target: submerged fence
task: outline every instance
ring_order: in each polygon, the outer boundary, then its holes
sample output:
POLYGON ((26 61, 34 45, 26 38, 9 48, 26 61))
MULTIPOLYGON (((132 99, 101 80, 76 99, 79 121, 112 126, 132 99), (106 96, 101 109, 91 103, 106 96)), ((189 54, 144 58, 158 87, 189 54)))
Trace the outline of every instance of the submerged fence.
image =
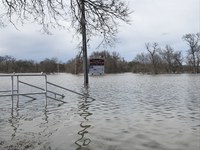
POLYGON ((61 99, 65 98, 64 94, 62 94, 49 90, 48 89, 48 85, 50 85, 56 88, 62 89, 73 93, 81 96, 89 98, 93 100, 95 100, 92 98, 87 96, 87 95, 80 93, 77 92, 61 86, 55 84, 48 81, 47 78, 47 74, 43 73, 15 73, 11 74, 0 74, 0 77, 9 77, 11 80, 11 84, 10 82, 11 88, 10 90, 0 90, 0 97, 11 96, 11 100, 12 112, 11 112, 13 115, 14 103, 14 99, 15 95, 17 97, 17 101, 16 106, 18 109, 19 105, 19 96, 22 96, 30 98, 34 100, 37 98, 32 96, 39 94, 43 94, 45 97, 46 105, 47 107, 47 98, 64 103, 67 103, 61 99), (44 87, 43 88, 29 83, 21 80, 21 77, 25 77, 23 76, 30 77, 34 77, 38 76, 43 77, 44 85, 43 85, 44 87), (26 85, 40 90, 40 92, 29 92, 21 93, 20 87, 19 85, 21 84, 26 85), (49 96, 48 93, 54 94, 55 96, 55 97, 49 96), (7 94, 2 94, 2 93, 6 93, 7 94), (57 97, 58 95, 59 97, 58 99, 57 97))

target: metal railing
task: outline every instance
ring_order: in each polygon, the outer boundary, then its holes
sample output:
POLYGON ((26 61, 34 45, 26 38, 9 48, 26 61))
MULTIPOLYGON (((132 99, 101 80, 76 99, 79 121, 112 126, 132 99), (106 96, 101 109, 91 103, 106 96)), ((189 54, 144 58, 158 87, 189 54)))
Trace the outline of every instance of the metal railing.
MULTIPOLYGON (((77 92, 66 88, 55 84, 47 81, 47 75, 44 73, 15 73, 11 74, 0 74, 0 77, 10 77, 11 79, 11 89, 9 90, 0 90, 0 96, 0 97, 11 96, 12 113, 13 113, 14 105, 14 98, 16 95, 17 99, 17 109, 19 106, 19 96, 22 96, 30 98, 33 100, 34 100, 38 99, 29 95, 43 94, 45 95, 46 105, 47 107, 47 98, 64 103, 67 103, 64 101, 60 99, 63 99, 65 97, 64 95, 53 91, 48 90, 48 85, 54 86, 54 87, 68 91, 78 95, 83 96, 85 97, 86 95, 77 92), (44 88, 28 83, 21 80, 21 79, 19 78, 23 76, 29 77, 34 76, 39 76, 44 77, 44 88), (30 92, 20 93, 20 88, 19 84, 21 84, 37 89, 42 90, 39 92, 30 92), (48 93, 54 94, 55 96, 55 97, 49 96, 48 93), (1 94, 2 93, 7 93, 5 94, 1 94), (59 97, 58 99, 57 97, 58 95, 59 97), (16 86, 15 84, 16 82, 16 86)), ((87 98, 94 100, 94 98, 90 97, 87 96, 87 98)))
POLYGON ((44 94, 45 94, 46 100, 46 106, 47 104, 47 75, 43 73, 14 73, 12 74, 0 74, 0 77, 10 77, 11 79, 11 88, 10 90, 6 90, 0 91, 0 93, 7 93, 5 94, 0 94, 0 97, 11 96, 11 100, 12 112, 13 114, 14 104, 14 96, 17 96, 17 109, 19 106, 19 96, 23 96, 28 97, 33 99, 37 99, 29 95, 44 94), (25 84, 29 86, 34 86, 28 83, 26 83, 20 80, 20 76, 21 77, 23 76, 42 76, 44 77, 45 89, 44 89, 40 92, 31 92, 23 93, 19 93, 20 89, 19 88, 19 84, 21 83, 25 84), (15 84, 16 82, 16 86, 15 84))

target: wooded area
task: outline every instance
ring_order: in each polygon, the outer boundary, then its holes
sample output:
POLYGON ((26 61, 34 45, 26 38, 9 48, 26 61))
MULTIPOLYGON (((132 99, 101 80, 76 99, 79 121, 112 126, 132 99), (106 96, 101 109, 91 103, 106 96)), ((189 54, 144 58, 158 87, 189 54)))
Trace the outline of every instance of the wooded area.
MULTIPOLYGON (((144 73, 152 74, 171 73, 200 73, 200 34, 199 33, 195 34, 187 34, 183 36, 183 40, 188 44, 188 49, 185 57, 181 51, 177 51, 173 49, 170 45, 166 45, 165 48, 160 48, 158 43, 145 43, 146 49, 146 53, 137 54, 133 60, 129 62, 122 58, 119 53, 115 52, 103 51, 97 52, 99 51, 93 52, 90 56, 90 58, 105 58, 105 73, 121 73, 125 72, 144 73)), ((42 61, 38 62, 31 60, 18 60, 13 57, 9 56, 0 56, 0 73, 25 72, 42 72, 49 73, 64 72, 76 74, 83 72, 83 57, 79 55, 75 56, 77 57, 71 59, 64 63, 59 62, 57 58, 50 58, 52 59, 47 58, 42 61)))
MULTIPOLYGON (((119 53, 115 52, 102 51, 100 52, 93 52, 90 57, 93 58, 104 57, 105 61, 105 73, 121 73, 125 72, 144 73, 154 74, 163 73, 194 73, 192 64, 188 63, 189 64, 184 64, 184 60, 181 52, 174 52, 172 57, 168 55, 172 52, 162 51, 162 53, 156 54, 155 64, 153 66, 151 55, 147 53, 142 53, 137 55, 134 60, 129 62, 125 60, 121 57, 119 53), (154 71, 156 66, 156 72, 154 71)), ((83 68, 82 57, 77 57, 70 60, 65 63, 61 63, 55 58, 50 58, 52 59, 47 58, 42 61, 38 62, 31 60, 18 60, 13 57, 9 56, 0 56, 0 73, 11 73, 16 72, 20 73, 41 72, 50 73, 65 72, 74 74, 83 73, 83 68)), ((198 74, 199 72, 200 68, 198 68, 198 74)))

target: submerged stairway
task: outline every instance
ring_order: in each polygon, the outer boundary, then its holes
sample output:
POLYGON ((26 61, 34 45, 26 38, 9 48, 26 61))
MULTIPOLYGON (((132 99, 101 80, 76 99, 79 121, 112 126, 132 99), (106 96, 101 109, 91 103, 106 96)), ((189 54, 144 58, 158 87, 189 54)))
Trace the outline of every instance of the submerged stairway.
POLYGON ((22 96, 30 98, 33 101, 37 99, 36 97, 32 97, 35 95, 42 94, 45 96, 46 103, 45 101, 47 107, 47 101, 48 97, 50 99, 64 103, 67 103, 63 100, 65 96, 65 95, 48 89, 48 85, 50 85, 56 88, 64 90, 81 96, 94 100, 94 98, 89 97, 86 95, 69 89, 58 85, 50 82, 47 79, 47 74, 43 73, 15 73, 11 74, 0 74, 0 78, 7 77, 11 79, 11 84, 10 82, 11 88, 10 90, 0 90, 0 97, 11 96, 11 100, 12 112, 13 114, 14 104, 14 98, 16 95, 17 99, 17 109, 19 106, 19 96, 22 96), (30 77, 43 77, 44 82, 44 87, 40 87, 29 83, 21 80, 20 77, 25 77, 23 76, 30 77), (18 85, 22 84, 39 90, 41 92, 29 92, 21 93, 20 86, 18 85), (49 92, 50 93, 54 95, 54 97, 50 96, 49 92), (4 93, 6 94, 1 94, 4 93))

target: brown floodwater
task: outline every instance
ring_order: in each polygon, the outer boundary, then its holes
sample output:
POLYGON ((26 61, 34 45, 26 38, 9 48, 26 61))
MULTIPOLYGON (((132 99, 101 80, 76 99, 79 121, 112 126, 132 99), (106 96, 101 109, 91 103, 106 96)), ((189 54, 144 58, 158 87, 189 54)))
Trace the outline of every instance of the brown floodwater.
MULTIPOLYGON (((83 76, 79 76, 61 73, 62 74, 48 75, 48 80, 59 85, 94 98, 92 99, 50 86, 47 89, 64 94, 66 103, 62 103, 48 98, 48 104, 45 108, 45 95, 32 95, 37 99, 32 101, 29 97, 19 96, 19 109, 14 109, 13 116, 11 113, 11 97, 0 97, 0 150, 200 150, 200 75, 181 74, 175 75, 144 75, 128 73, 122 74, 112 74, 101 76, 90 76, 90 83, 88 88, 83 88, 83 76)), ((21 80, 44 88, 43 79, 40 77, 22 77, 21 80)), ((4 77, 0 79, 0 90, 8 90, 12 87, 10 78, 4 77)), ((39 90, 20 83, 20 92, 36 92, 39 90)), ((17 97, 14 100, 15 106, 17 97)))

